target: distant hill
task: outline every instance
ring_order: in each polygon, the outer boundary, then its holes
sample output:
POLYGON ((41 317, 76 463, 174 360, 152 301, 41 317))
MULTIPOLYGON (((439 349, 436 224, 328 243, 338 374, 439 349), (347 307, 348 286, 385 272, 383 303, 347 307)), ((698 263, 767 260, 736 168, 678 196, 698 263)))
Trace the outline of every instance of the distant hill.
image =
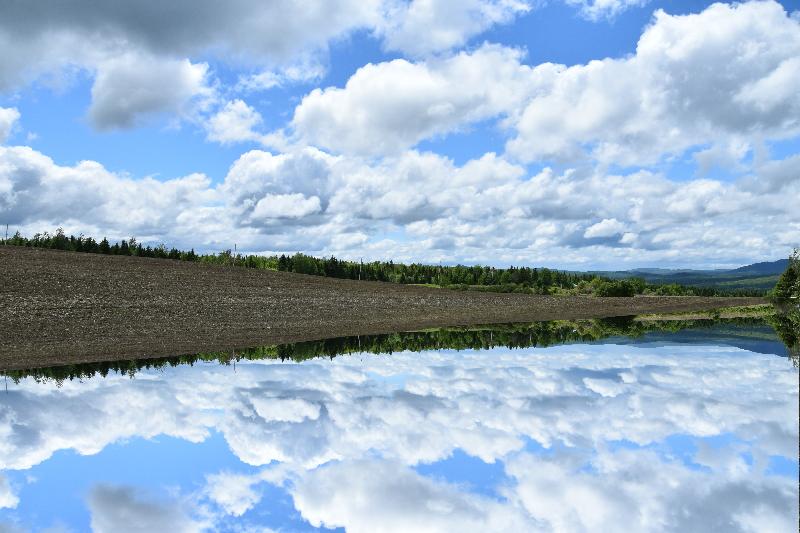
POLYGON ((780 275, 786 268, 788 264, 788 259, 782 259, 777 261, 756 263, 732 269, 699 270, 683 269, 642 268, 623 271, 593 271, 593 273, 616 279, 632 277, 644 278, 648 283, 657 284, 677 284, 732 289, 770 289, 774 287, 780 275))
POLYGON ((761 262, 741 267, 728 271, 730 273, 759 275, 763 276, 768 275, 780 275, 785 271, 789 263, 789 259, 783 259, 771 262, 761 262))

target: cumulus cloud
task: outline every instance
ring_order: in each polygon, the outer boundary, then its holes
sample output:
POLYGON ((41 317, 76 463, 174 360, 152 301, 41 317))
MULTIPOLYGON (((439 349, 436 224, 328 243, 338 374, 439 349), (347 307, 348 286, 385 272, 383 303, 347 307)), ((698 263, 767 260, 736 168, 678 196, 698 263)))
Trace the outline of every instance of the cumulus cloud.
POLYGON ((653 163, 668 154, 678 154, 694 145, 738 138, 787 138, 800 132, 800 101, 789 87, 797 84, 800 73, 800 23, 788 16, 781 5, 775 2, 751 2, 737 5, 715 4, 698 14, 675 16, 659 10, 639 41, 635 55, 621 59, 605 59, 561 69, 553 75, 549 84, 529 101, 515 124, 517 135, 506 145, 509 152, 526 161, 544 158, 575 159, 586 155, 602 163, 629 165, 653 163))
MULTIPOLYGON (((282 219, 284 224, 290 219, 302 219, 326 209, 334 183, 331 176, 338 159, 310 147, 295 152, 283 154, 274 154, 259 150, 253 150, 242 155, 231 167, 223 183, 219 188, 232 212, 243 225, 263 226, 278 223, 274 219, 282 219)), ((316 219, 307 222, 319 224, 322 220, 316 219)))
POLYGON ((750 143, 739 140, 732 139, 727 142, 721 143, 716 143, 707 148, 696 151, 693 155, 699 167, 699 174, 702 176, 706 175, 709 171, 715 168, 741 172, 747 168, 742 162, 751 150, 750 143))
POLYGON ((472 52, 463 52, 451 57, 414 63, 401 59, 375 65, 369 64, 359 69, 342 88, 316 89, 306 96, 295 110, 291 125, 298 136, 305 141, 334 151, 368 155, 377 155, 395 153, 414 145, 423 139, 452 132, 474 122, 510 112, 523 102, 535 80, 530 68, 520 64, 521 52, 496 45, 485 45, 472 52))
POLYGON ((299 140, 338 152, 365 155, 391 155, 425 140, 461 130, 478 121, 497 120, 512 134, 506 150, 522 161, 552 160, 565 161, 595 160, 603 164, 648 165, 696 146, 710 143, 745 146, 765 138, 784 139, 800 133, 800 104, 793 91, 800 75, 800 25, 776 2, 752 2, 738 5, 716 4, 695 15, 670 15, 660 9, 642 35, 634 55, 618 59, 607 58, 569 67, 546 63, 531 67, 524 64, 520 51, 488 44, 470 52, 412 62, 402 59, 361 67, 343 86, 312 90, 297 107, 290 125, 299 140))
POLYGON ((623 450, 612 452, 601 449, 591 461, 592 472, 575 471, 582 459, 566 453, 544 459, 531 454, 522 454, 508 463, 507 471, 518 483, 516 492, 522 506, 534 517, 546 523, 552 531, 671 531, 700 530, 759 531, 772 526, 775 531, 790 531, 793 527, 789 514, 780 509, 778 502, 787 502, 787 485, 781 480, 761 479, 757 487, 744 483, 741 475, 717 476, 688 468, 676 462, 664 462, 655 451, 647 450, 623 450), (618 479, 621 472, 625 472, 625 481, 618 479), (672 487, 665 492, 658 487, 672 487), (750 522, 739 517, 753 517, 750 522))
POLYGON ((625 229, 625 225, 613 218, 609 219, 605 219, 588 227, 584 233, 584 238, 611 237, 623 233, 625 229))
POLYGON ((742 187, 759 193, 780 191, 785 190, 789 191, 800 182, 800 154, 785 158, 781 160, 770 160, 759 163, 755 168, 752 174, 742 179, 742 187))
MULTIPOLYGON (((9 400, 0 407, 0 455, 3 469, 24 469, 45 460, 58 449, 73 449, 85 456, 97 453, 109 444, 135 436, 147 438, 163 433, 201 444, 212 432, 221 434, 240 461, 266 468, 253 474, 208 472, 201 496, 227 514, 240 517, 260 504, 264 482, 286 489, 304 518, 314 524, 359 530, 379 523, 388 529, 442 529, 444 524, 457 523, 465 530, 614 530, 621 524, 641 530, 683 530, 691 523, 744 531, 771 516, 779 532, 796 516, 797 486, 791 477, 767 474, 769 456, 797 457, 797 376, 787 359, 722 347, 594 345, 518 350, 406 353, 385 357, 345 357, 294 364, 264 361, 236 366, 204 365, 141 373, 135 381, 121 375, 53 385, 24 381, 10 389, 9 400), (500 499, 481 496, 461 485, 419 475, 413 467, 446 459, 457 450, 488 463, 499 463, 508 479, 495 488, 500 499), (678 435, 695 443, 689 455, 670 448, 669 438, 678 435), (705 441, 723 435, 722 442, 705 441), (347 485, 348 491, 330 489, 347 485)), ((159 504, 127 487, 100 487, 89 498, 94 523, 98 530, 119 530, 129 516, 142 515, 141 525, 171 524, 178 530, 191 530, 198 519, 179 503, 159 504)))
POLYGON ((390 462, 363 460, 332 464, 315 470, 304 476, 293 490, 294 505, 312 526, 329 528, 342 527, 351 532, 462 531, 468 532, 493 531, 521 531, 529 529, 530 525, 524 514, 509 506, 505 506, 487 498, 459 491, 457 487, 431 480, 413 472, 403 465, 390 462), (340 489, 348 486, 346 492, 340 489))
POLYGON ((481 33, 493 25, 507 23, 517 16, 531 10, 534 2, 523 0, 414 0, 410 2, 399 2, 389 6, 388 11, 379 24, 377 31, 384 38, 384 47, 390 50, 398 50, 414 55, 423 55, 448 49, 465 44, 472 37, 481 33))
POLYGON ((788 252, 797 242, 798 215, 793 200, 800 192, 796 157, 761 161, 737 183, 704 178, 676 183, 653 171, 619 175, 581 168, 558 172, 547 167, 534 175, 493 152, 459 166, 439 155, 412 151, 374 161, 348 156, 334 156, 314 148, 298 148, 281 154, 252 149, 234 162, 221 184, 201 174, 162 180, 134 178, 111 172, 92 160, 66 167, 27 147, 0 147, 0 205, 10 225, 29 233, 62 227, 71 232, 125 238, 133 234, 141 239, 200 249, 223 249, 236 242, 245 250, 283 250, 412 261, 448 261, 552 264, 555 255, 566 264, 580 266, 587 249, 602 250, 607 260, 619 263, 650 261, 702 264, 712 260, 731 263, 788 252), (118 216, 121 209, 129 215, 122 219, 118 216))
POLYGON ((91 515, 91 529, 98 533, 125 533, 161 531, 173 531, 179 533, 187 533, 205 531, 207 524, 193 519, 182 509, 178 502, 161 503, 143 497, 130 487, 101 485, 93 488, 88 498, 88 504, 91 515))
POLYGON ((239 0, 222 5, 212 1, 183 1, 162 5, 156 2, 138 2, 134 5, 116 1, 106 2, 99 6, 82 0, 71 0, 52 6, 34 6, 14 3, 4 6, 0 26, 0 90, 9 90, 32 81, 44 79, 48 84, 63 85, 78 71, 85 71, 94 76, 89 114, 92 124, 100 129, 132 127, 153 113, 182 113, 188 100, 209 94, 207 64, 189 58, 211 56, 229 64, 274 72, 283 79, 300 78, 299 65, 321 64, 314 56, 325 51, 329 40, 372 25, 380 13, 380 2, 347 0, 307 2, 302 5, 285 1, 260 4, 239 0), (174 20, 182 20, 177 30, 174 20))
POLYGON ((0 473, 0 509, 7 508, 15 509, 19 502, 19 497, 14 492, 6 476, 0 473))
POLYGON ((4 143, 10 135, 13 127, 20 117, 20 114, 16 108, 6 108, 0 107, 0 144, 4 143))
POLYGON ((55 221, 67 228, 73 223, 85 229, 88 233, 114 233, 127 236, 132 231, 142 236, 149 235, 158 239, 176 231, 170 238, 176 238, 183 230, 177 227, 187 218, 192 221, 199 215, 198 209, 211 204, 216 194, 210 186, 210 178, 199 174, 163 181, 150 178, 136 179, 112 173, 96 162, 84 161, 70 167, 57 165, 48 157, 27 147, 0 147, 0 209, 10 224, 23 227, 37 219, 55 221))
POLYGON ((292 194, 267 194, 257 202, 250 216, 251 220, 267 219, 274 218, 292 218, 297 219, 302 218, 320 211, 320 201, 319 197, 315 196, 308 198, 298 193, 292 194))
POLYGON ((237 0, 222 5, 209 0, 171 2, 168 6, 153 2, 138 2, 134 5, 114 0, 98 6, 84 0, 70 0, 46 7, 14 3, 4 6, 0 24, 0 56, 0 90, 11 89, 42 78, 54 85, 66 84, 76 71, 85 70, 96 74, 90 118, 101 129, 134 125, 136 111, 152 112, 175 111, 175 107, 198 89, 198 76, 205 74, 205 65, 191 60, 197 57, 212 57, 228 64, 256 72, 241 75, 239 90, 261 90, 286 83, 318 79, 324 71, 325 56, 329 43, 363 29, 386 41, 386 47, 410 53, 445 50, 458 45, 495 24, 504 23, 530 8, 524 0, 473 0, 469 2, 370 0, 311 1, 300 4, 286 1, 259 3, 237 0), (183 21, 177 30, 174 21, 183 21))
POLYGON ((193 64, 187 60, 172 60, 135 54, 128 54, 99 63, 92 90, 92 100, 89 110, 89 116, 94 126, 101 130, 132 127, 148 116, 163 113, 181 114, 186 111, 188 103, 193 99, 210 95, 212 91, 207 85, 206 78, 208 68, 207 64, 193 64))
POLYGON ((566 4, 574 6, 579 9, 582 16, 591 21, 599 21, 605 19, 612 19, 621 13, 631 8, 646 6, 651 0, 566 0, 566 4))
POLYGON ((227 103, 224 107, 207 120, 207 139, 225 144, 258 140, 262 137, 256 130, 264 121, 257 111, 240 99, 236 99, 227 103))
MULTIPOLYGON (((0 23, 0 42, 15 42, 14 52, 0 55, 0 85, 8 85, 47 70, 68 64, 84 64, 101 56, 106 58, 120 51, 147 51, 162 57, 189 57, 202 53, 212 53, 223 59, 237 59, 251 64, 278 63, 294 60, 297 55, 326 46, 328 40, 357 28, 370 25, 378 13, 379 2, 346 0, 306 2, 302 5, 285 1, 254 4, 245 0, 236 0, 223 5, 210 0, 172 2, 168 5, 155 2, 138 2, 134 5, 118 1, 104 2, 100 5, 81 0, 70 0, 54 6, 40 7, 21 4, 5 5, 0 23), (89 49, 85 43, 94 43, 95 49, 89 49), (178 28, 174 23, 176 18, 182 21, 178 28)), ((4 45, 3 50, 13 50, 4 45)))
POLYGON ((261 481, 259 476, 249 476, 236 474, 228 472, 222 472, 206 476, 206 496, 224 510, 227 514, 238 517, 245 513, 260 501, 262 494, 252 486, 261 481))

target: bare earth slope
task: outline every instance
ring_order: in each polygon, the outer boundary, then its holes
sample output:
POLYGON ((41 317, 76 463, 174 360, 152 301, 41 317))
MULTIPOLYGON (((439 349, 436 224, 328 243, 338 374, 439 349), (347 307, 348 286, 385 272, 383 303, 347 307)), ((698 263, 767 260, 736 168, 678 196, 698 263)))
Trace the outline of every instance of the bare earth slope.
POLYGON ((635 314, 709 309, 725 305, 743 305, 763 302, 760 298, 643 297, 625 298, 556 297, 455 291, 373 282, 360 282, 286 273, 144 258, 109 256, 0 246, 0 370, 127 358, 153 357, 229 349, 338 336, 381 333, 438 326, 630 315, 635 314))

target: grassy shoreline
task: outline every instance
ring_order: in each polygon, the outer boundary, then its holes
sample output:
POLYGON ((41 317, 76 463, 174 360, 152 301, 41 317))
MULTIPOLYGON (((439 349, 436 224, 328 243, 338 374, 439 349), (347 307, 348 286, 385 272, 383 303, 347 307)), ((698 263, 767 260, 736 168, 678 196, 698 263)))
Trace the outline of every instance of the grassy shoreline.
POLYGON ((666 313, 657 313, 638 315, 634 320, 643 321, 693 320, 706 320, 736 318, 764 318, 773 316, 778 312, 770 302, 766 304, 760 304, 740 306, 728 306, 702 311, 693 311, 666 313))

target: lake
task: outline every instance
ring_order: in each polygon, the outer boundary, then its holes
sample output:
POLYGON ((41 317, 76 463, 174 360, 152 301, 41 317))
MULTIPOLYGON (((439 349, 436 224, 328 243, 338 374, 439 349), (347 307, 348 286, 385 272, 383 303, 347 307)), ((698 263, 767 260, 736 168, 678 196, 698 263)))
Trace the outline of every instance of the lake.
POLYGON ((0 392, 0 531, 306 531, 330 529, 352 531, 798 531, 798 371, 788 351, 769 326, 756 320, 647 323, 618 319, 458 329, 342 339, 136 363, 106 363, 8 374, 0 392))

